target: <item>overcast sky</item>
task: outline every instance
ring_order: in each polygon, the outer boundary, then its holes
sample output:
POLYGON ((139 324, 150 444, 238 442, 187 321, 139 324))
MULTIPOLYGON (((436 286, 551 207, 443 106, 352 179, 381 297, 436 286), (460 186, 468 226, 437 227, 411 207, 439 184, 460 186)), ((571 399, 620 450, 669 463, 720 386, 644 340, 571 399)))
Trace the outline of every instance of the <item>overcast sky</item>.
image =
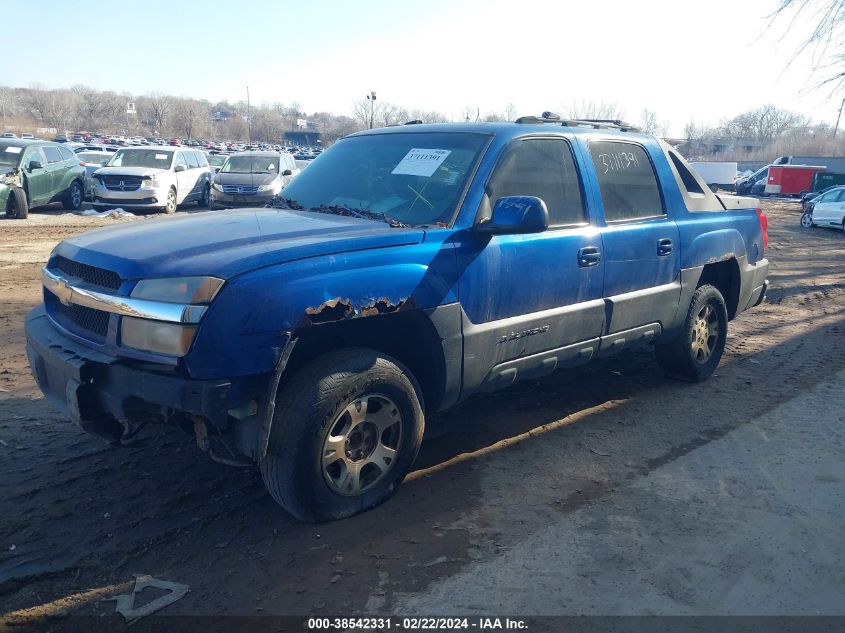
POLYGON ((680 134, 686 121, 716 125, 721 119, 768 102, 803 113, 818 121, 834 122, 842 95, 814 89, 810 54, 789 63, 807 28, 807 22, 767 24, 778 0, 717 0, 549 2, 520 2, 513 0, 368 0, 346 1, 228 0, 144 0, 140 2, 41 0, 4 0, 2 84, 14 86, 68 87, 77 83, 138 95, 155 91, 198 98, 241 100, 248 84, 253 102, 298 101, 305 110, 350 114, 353 101, 374 89, 380 99, 412 108, 437 109, 458 120, 466 106, 499 113, 511 102, 521 115, 563 110, 574 101, 617 102, 629 121, 637 122, 644 107, 670 122, 669 133, 680 134))

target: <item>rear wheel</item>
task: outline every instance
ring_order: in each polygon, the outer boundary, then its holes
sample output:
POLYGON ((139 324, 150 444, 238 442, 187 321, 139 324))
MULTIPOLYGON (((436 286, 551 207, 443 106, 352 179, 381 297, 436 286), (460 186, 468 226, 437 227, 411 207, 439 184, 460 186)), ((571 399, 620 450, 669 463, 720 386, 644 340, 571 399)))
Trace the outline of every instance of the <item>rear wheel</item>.
POLYGON ((272 497, 294 516, 307 521, 324 521, 345 518, 379 505, 391 496, 409 471, 417 455, 423 434, 424 420, 419 387, 408 370, 394 359, 369 349, 351 348, 330 353, 313 361, 297 373, 279 394, 266 458, 259 464, 263 478, 272 497))
POLYGON ((81 207, 83 203, 84 197, 82 185, 77 181, 73 181, 66 192, 63 201, 63 207, 67 210, 74 211, 78 211, 81 207))
POLYGON ((800 225, 804 228, 809 228, 813 227, 812 213, 807 212, 803 212, 800 218, 800 225))
POLYGON ((177 208, 177 201, 176 192, 174 189, 170 189, 168 192, 164 209, 165 213, 170 214, 174 213, 177 208))
POLYGON ((12 219, 26 219, 28 216, 28 204, 25 192, 20 187, 12 187, 9 196, 6 207, 6 217, 12 219))
POLYGON ((655 348, 658 362, 667 373, 694 382, 700 382, 710 377, 718 365, 723 354, 726 340, 728 317, 724 298, 718 289, 711 285, 704 285, 695 290, 682 331, 675 339, 663 344, 658 343, 655 348))

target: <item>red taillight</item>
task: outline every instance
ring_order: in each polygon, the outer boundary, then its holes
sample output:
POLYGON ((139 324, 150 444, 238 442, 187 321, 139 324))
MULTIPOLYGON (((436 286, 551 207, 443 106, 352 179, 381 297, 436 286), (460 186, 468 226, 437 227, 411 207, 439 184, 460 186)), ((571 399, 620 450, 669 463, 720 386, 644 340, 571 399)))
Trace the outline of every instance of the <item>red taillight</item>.
POLYGON ((762 233, 763 250, 763 254, 767 248, 768 244, 768 219, 765 213, 759 207, 756 210, 762 233))

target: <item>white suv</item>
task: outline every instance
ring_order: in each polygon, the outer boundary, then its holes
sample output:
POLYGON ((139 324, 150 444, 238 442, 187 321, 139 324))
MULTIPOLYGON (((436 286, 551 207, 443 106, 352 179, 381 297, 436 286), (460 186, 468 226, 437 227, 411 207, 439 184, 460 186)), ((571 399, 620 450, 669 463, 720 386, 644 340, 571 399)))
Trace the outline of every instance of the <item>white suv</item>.
POLYGON ((201 206, 209 206, 210 169, 204 153, 198 150, 169 147, 130 147, 118 150, 106 166, 94 172, 95 185, 93 195, 93 206, 100 208, 145 208, 162 210, 168 213, 174 213, 178 205, 196 201, 201 206))

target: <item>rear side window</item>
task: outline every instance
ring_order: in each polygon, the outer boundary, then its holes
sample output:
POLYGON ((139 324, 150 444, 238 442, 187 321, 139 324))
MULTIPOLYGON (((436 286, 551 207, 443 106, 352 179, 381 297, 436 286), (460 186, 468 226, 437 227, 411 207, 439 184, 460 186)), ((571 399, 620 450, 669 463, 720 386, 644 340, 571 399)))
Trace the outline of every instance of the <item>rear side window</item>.
POLYGON ((74 153, 67 148, 65 147, 60 147, 59 150, 61 154, 63 160, 69 160, 75 157, 74 153))
POLYGON ((675 153, 670 151, 669 155, 676 170, 682 182, 688 193, 704 195, 704 191, 697 181, 694 176, 684 163, 675 153))
POLYGON ((189 169, 193 169, 199 167, 198 157, 196 152, 185 152, 185 154, 188 164, 189 169))
POLYGON ((607 141, 590 143, 589 148, 595 168, 605 212, 605 217, 608 222, 640 219, 664 215, 662 201, 655 173, 649 157, 641 146, 631 143, 607 141))
POLYGON ((818 198, 818 202, 822 203, 835 202, 839 201, 843 193, 845 193, 845 189, 838 189, 826 193, 818 198))
POLYGON ((208 166, 208 163, 206 159, 204 154, 201 152, 195 152, 198 164, 198 167, 203 168, 208 166))
POLYGON ((60 162, 63 160, 58 148, 53 146, 44 146, 43 149, 45 155, 48 163, 53 163, 60 162))
POLYGON ((498 198, 509 196, 534 196, 543 200, 548 210, 550 226, 581 224, 587 221, 578 175, 571 148, 565 139, 530 138, 513 141, 504 152, 488 185, 487 192, 493 205, 498 198))
POLYGON ((188 168, 188 164, 185 156, 185 152, 179 152, 177 155, 175 163, 176 166, 182 165, 188 168))

